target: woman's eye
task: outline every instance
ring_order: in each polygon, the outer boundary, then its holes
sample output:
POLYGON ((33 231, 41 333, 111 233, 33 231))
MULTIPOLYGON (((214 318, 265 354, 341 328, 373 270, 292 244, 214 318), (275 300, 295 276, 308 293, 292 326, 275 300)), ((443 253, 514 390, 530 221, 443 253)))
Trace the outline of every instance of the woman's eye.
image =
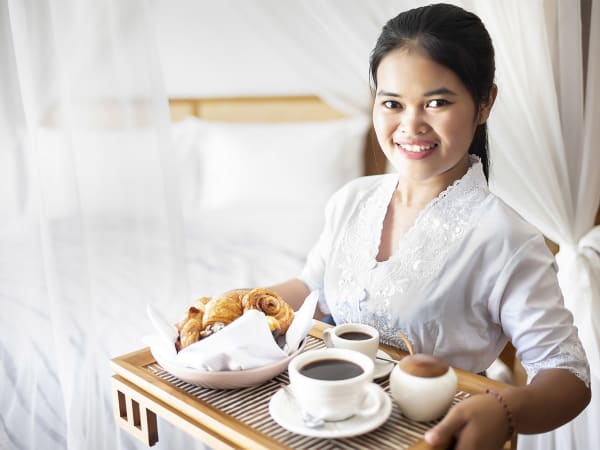
POLYGON ((439 108, 450 104, 452 103, 444 99, 435 99, 433 100, 432 100, 427 103, 427 107, 435 108, 439 108))
POLYGON ((400 107, 400 104, 396 101, 391 100, 387 100, 382 103, 385 108, 390 109, 395 109, 400 107))

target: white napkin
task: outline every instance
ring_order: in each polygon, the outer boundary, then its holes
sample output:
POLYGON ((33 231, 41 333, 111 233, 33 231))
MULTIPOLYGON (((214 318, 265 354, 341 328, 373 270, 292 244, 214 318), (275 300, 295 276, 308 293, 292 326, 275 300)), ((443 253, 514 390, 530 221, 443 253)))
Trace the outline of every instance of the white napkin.
POLYGON ((313 318, 319 298, 318 291, 312 291, 306 298, 299 310, 295 312, 294 319, 291 324, 286 333, 286 345, 288 353, 295 351, 300 345, 303 339, 307 336, 309 332, 314 326, 314 322, 313 318))
POLYGON ((250 369, 268 365, 284 358, 296 350, 313 326, 313 317, 319 294, 315 291, 308 296, 302 306, 295 314, 294 319, 286 334, 286 342, 282 350, 273 338, 263 313, 256 310, 250 310, 218 332, 191 345, 177 353, 174 344, 177 336, 176 331, 152 306, 148 305, 147 312, 158 334, 146 337, 144 341, 150 348, 152 353, 171 363, 184 367, 207 371, 240 370, 250 369))

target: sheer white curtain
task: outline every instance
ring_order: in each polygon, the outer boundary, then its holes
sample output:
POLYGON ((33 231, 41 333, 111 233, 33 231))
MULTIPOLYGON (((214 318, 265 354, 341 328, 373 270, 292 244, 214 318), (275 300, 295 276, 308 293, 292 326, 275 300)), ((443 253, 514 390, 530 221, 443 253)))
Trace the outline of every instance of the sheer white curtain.
POLYGON ((364 0, 329 0, 325 2, 264 0, 249 2, 241 0, 228 0, 233 14, 243 14, 247 19, 244 25, 247 33, 258 33, 264 40, 265 45, 272 47, 281 58, 282 62, 291 66, 309 80, 312 91, 338 109, 352 115, 361 114, 370 116, 371 98, 369 83, 368 58, 383 24, 390 18, 403 10, 431 3, 424 0, 379 0, 375 2, 364 0))
POLYGON ((187 298, 178 206, 175 196, 173 160, 169 152, 168 111, 155 47, 152 11, 147 0, 82 0, 1 0, 0 5, 0 334, 0 447, 19 449, 98 449, 137 448, 135 441, 118 430, 112 411, 109 359, 141 347, 141 337, 150 331, 144 308, 147 303, 163 305, 187 298))

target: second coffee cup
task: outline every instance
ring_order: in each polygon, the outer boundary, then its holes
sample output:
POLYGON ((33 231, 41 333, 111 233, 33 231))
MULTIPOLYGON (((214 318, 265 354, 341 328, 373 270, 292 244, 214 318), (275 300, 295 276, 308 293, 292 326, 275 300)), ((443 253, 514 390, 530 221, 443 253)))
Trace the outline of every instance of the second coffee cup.
POLYGON ((347 323, 335 326, 331 328, 328 328, 323 331, 323 340, 326 346, 332 348, 337 348, 348 349, 358 351, 373 359, 375 359, 379 345, 379 333, 377 329, 366 324, 354 323, 347 323))

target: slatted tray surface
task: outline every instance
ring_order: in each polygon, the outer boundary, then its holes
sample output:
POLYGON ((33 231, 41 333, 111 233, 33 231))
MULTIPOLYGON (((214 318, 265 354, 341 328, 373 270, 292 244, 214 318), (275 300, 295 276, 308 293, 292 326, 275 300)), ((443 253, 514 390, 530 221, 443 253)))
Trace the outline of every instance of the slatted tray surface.
MULTIPOLYGON (((421 440, 424 433, 434 425, 436 421, 423 423, 410 420, 403 416, 394 401, 391 415, 385 423, 374 431, 358 436, 340 439, 326 439, 301 436, 288 431, 275 422, 271 417, 268 410, 270 398, 285 384, 289 383, 288 375, 286 371, 269 381, 258 386, 234 390, 217 390, 195 386, 180 380, 162 369, 160 365, 155 363, 144 366, 146 370, 178 389, 206 403, 285 446, 295 449, 382 449, 386 448, 401 449, 408 449, 421 440)), ((309 335, 306 347, 306 351, 325 347, 320 339, 309 335)), ((468 398, 469 394, 460 390, 455 396, 455 402, 468 398)), ((387 378, 379 383, 389 395, 389 383, 387 378)))

